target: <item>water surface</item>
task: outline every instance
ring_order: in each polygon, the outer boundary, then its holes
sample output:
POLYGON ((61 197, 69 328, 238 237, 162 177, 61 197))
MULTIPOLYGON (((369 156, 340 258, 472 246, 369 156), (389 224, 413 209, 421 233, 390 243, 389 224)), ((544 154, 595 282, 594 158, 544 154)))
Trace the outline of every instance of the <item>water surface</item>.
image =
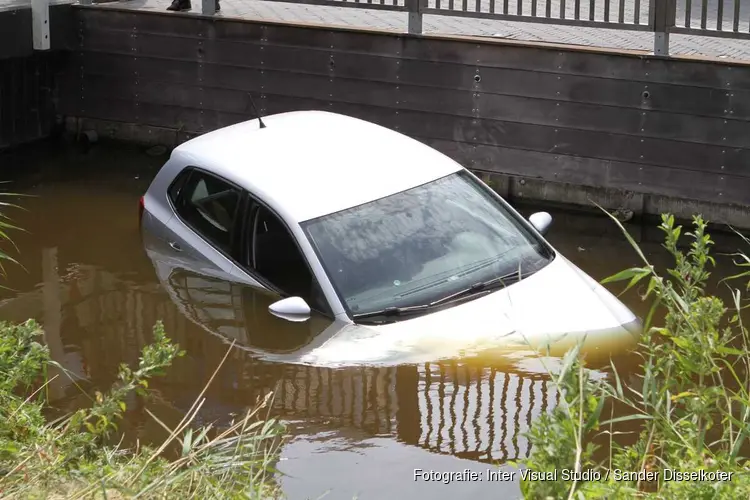
MULTIPOLYGON (((522 434, 537 416, 554 408, 557 397, 540 362, 523 357, 513 360, 495 358, 492 354, 427 363, 341 368, 315 367, 269 362, 256 352, 290 352, 315 340, 316 326, 299 327, 265 316, 268 296, 186 276, 167 294, 142 248, 138 230, 138 200, 165 156, 150 156, 139 148, 98 146, 88 153, 39 150, 0 157, 11 184, 7 188, 34 195, 21 201, 26 210, 10 214, 28 232, 15 235, 24 269, 9 267, 8 285, 14 290, 0 292, 0 319, 20 321, 33 316, 44 324, 52 356, 80 378, 85 387, 105 387, 114 380, 119 363, 135 364, 156 320, 163 319, 168 335, 187 352, 164 377, 152 383, 157 397, 149 406, 166 422, 177 422, 191 405, 226 352, 231 339, 255 347, 255 351, 235 348, 208 392, 198 423, 225 422, 271 390, 275 393, 271 413, 287 420, 292 437, 282 450, 282 485, 290 499, 314 498, 353 499, 405 498, 424 494, 436 499, 517 497, 517 482, 489 480, 488 468, 527 456, 529 444, 522 434), (476 471, 483 480, 448 484, 415 478, 415 469, 441 472, 476 471)), ((554 212, 555 221, 548 238, 555 247, 597 280, 638 263, 637 257, 612 224, 600 217, 554 212)), ((125 430, 131 438, 159 439, 163 433, 143 410, 141 400, 130 401, 125 430)), ((58 405, 69 408, 86 401, 75 386, 61 378, 52 391, 58 405)), ((624 378, 636 372, 632 353, 623 353, 615 359, 624 378)), ((644 244, 645 253, 659 265, 669 263, 657 244, 644 244)), ((640 316, 646 312, 635 292, 623 298, 640 316)), ((522 209, 528 216, 535 208, 522 209)))

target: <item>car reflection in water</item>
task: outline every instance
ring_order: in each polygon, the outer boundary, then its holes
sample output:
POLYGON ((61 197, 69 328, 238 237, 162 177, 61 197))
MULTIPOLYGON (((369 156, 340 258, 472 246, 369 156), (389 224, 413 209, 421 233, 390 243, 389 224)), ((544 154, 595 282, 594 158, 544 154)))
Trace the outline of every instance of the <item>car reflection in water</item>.
POLYGON ((208 332, 230 341, 236 341, 238 347, 249 349, 265 359, 276 361, 294 363, 305 353, 317 347, 328 338, 330 333, 338 331, 336 322, 321 316, 311 316, 307 321, 295 322, 276 317, 268 312, 268 307, 278 298, 272 293, 237 283, 222 280, 175 267, 162 282, 176 306, 190 320, 208 332))
MULTIPOLYGON (((330 430, 324 422, 337 422, 340 427, 330 438, 348 436, 357 428, 374 435, 392 435, 400 441, 438 453, 446 453, 478 461, 509 460, 527 457, 530 449, 523 432, 527 431, 533 419, 553 409, 558 404, 558 397, 548 378, 534 369, 515 371, 509 364, 521 367, 528 360, 518 356, 517 350, 503 360, 498 357, 468 364, 457 361, 419 361, 404 363, 395 353, 390 363, 377 363, 383 366, 305 366, 304 357, 327 342, 356 343, 357 338, 349 335, 352 325, 313 314, 307 322, 294 322, 279 318, 268 312, 268 306, 279 298, 272 292, 199 274, 164 262, 164 255, 146 246, 161 282, 180 313, 204 330, 226 342, 234 342, 246 355, 229 358, 225 371, 240 380, 247 369, 261 378, 253 380, 252 387, 236 387, 243 394, 248 391, 260 397, 270 391, 274 391, 273 412, 298 424, 302 434, 330 430)), ((220 419, 221 412, 238 411, 236 407, 220 405, 215 401, 205 411, 202 420, 220 419)), ((188 398, 175 405, 181 409, 191 405, 188 398)), ((228 380, 224 377, 223 399, 232 400, 224 391, 228 380)), ((238 394, 240 401, 253 399, 238 394)), ((410 352, 412 361, 418 356, 410 352)))

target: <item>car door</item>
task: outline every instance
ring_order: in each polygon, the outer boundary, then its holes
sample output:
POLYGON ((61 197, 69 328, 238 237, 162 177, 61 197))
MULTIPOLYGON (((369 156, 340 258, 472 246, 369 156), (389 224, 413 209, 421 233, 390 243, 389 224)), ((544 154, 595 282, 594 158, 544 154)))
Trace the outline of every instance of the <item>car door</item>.
POLYGON ((186 179, 175 179, 183 184, 172 200, 175 216, 167 224, 167 242, 171 258, 181 267, 209 276, 231 280, 235 266, 233 258, 236 254, 238 239, 239 218, 244 201, 244 193, 240 188, 217 176, 196 167, 189 167, 180 175, 186 175, 186 179))
POLYGON ((241 242, 238 263, 238 273, 252 275, 267 288, 277 293, 279 298, 295 296, 303 298, 313 310, 327 318, 333 317, 327 301, 292 233, 280 217, 249 194, 245 210, 244 223, 242 232, 245 236, 241 242))

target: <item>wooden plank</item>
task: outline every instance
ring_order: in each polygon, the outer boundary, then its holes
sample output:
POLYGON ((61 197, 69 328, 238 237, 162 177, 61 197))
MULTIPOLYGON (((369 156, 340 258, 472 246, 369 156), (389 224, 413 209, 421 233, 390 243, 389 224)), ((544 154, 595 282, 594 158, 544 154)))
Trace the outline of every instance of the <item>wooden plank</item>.
POLYGON ((750 71, 743 66, 622 56, 454 40, 437 40, 274 25, 265 26, 239 21, 209 21, 177 16, 134 14, 127 19, 88 18, 84 32, 81 65, 86 73, 81 112, 88 117, 104 112, 123 121, 203 131, 248 118, 246 91, 261 95, 259 106, 267 113, 304 109, 327 109, 363 118, 426 140, 458 145, 474 165, 497 160, 502 152, 513 151, 516 165, 583 184, 594 182, 647 192, 655 188, 660 195, 683 191, 681 196, 714 201, 718 198, 743 202, 750 155, 746 121, 750 116, 750 71))
MULTIPOLYGON (((173 128, 190 133, 203 133, 246 120, 253 117, 240 110, 236 112, 225 112, 187 108, 159 103, 138 102, 128 99, 105 97, 98 95, 87 95, 77 111, 78 116, 120 122, 173 128)), ((315 109, 334 109, 326 103, 309 99, 281 96, 281 99, 264 100, 256 104, 266 110, 265 114, 271 114, 285 111, 315 109)))
MULTIPOLYGON (((570 52, 551 53, 548 49, 517 47, 508 47, 498 54, 497 47, 488 52, 487 45, 468 45, 464 42, 433 40, 428 44, 414 45, 414 39, 404 43, 396 37, 386 37, 365 33, 345 33, 336 31, 270 26, 258 36, 256 26, 237 23, 221 23, 207 34, 193 32, 190 39, 188 29, 142 32, 136 27, 136 33, 108 29, 110 25, 89 23, 83 46, 105 51, 109 44, 103 41, 123 37, 133 38, 134 47, 124 44, 129 50, 158 57, 181 58, 245 65, 258 59, 245 54, 259 54, 258 43, 266 44, 265 50, 274 47, 298 48, 308 53, 314 49, 332 51, 339 71, 346 72, 347 54, 351 60, 360 55, 370 58, 377 54, 390 58, 403 56, 404 77, 408 82, 410 75, 426 77, 425 66, 435 65, 435 61, 453 63, 464 77, 458 77, 454 71, 447 75, 437 64, 439 73, 450 81, 471 85, 477 68, 483 80, 480 88, 492 92, 492 82, 515 82, 510 78, 493 77, 493 73, 511 70, 519 77, 519 70, 533 72, 546 81, 520 87, 550 89, 555 79, 573 78, 573 85, 580 86, 575 77, 581 74, 598 77, 596 82, 588 78, 588 89, 578 88, 578 94, 603 92, 610 97, 615 96, 629 96, 634 106, 649 107, 659 104, 641 97, 649 82, 660 87, 650 90, 651 96, 672 95, 663 89, 678 84, 686 89, 703 89, 703 93, 690 100, 681 100, 704 107, 706 91, 716 90, 715 94, 728 98, 727 89, 740 91, 750 89, 750 71, 746 68, 680 61, 666 61, 570 52), (626 84, 631 90, 625 93, 606 89, 610 81, 615 86, 626 84), (185 34, 175 39, 171 36, 175 30, 185 34), (387 44, 387 49, 381 50, 377 44, 387 44), (153 37, 172 39, 158 42, 153 37), (660 81, 667 85, 657 85, 653 81, 660 81), (546 72, 538 72, 538 68, 545 68, 546 72), (475 71, 468 70, 466 66, 474 67, 475 71), (204 45, 203 54, 199 45, 204 45)), ((713 116, 730 113, 726 106, 719 106, 713 116)), ((266 62, 285 62, 285 57, 269 57, 266 62)), ((738 110, 738 116, 748 116, 747 105, 738 110)), ((555 90, 564 96, 568 93, 564 87, 555 90)), ((313 71, 323 69, 315 64, 313 71)))
MULTIPOLYGON (((121 95, 141 92, 146 100, 186 107, 205 107, 219 111, 236 109, 238 102, 247 102, 243 92, 268 93, 304 97, 427 112, 584 130, 607 132, 740 148, 750 147, 750 140, 744 122, 661 112, 493 94, 473 94, 466 91, 429 87, 396 86, 369 81, 271 71, 251 70, 232 66, 214 65, 208 72, 199 64, 163 62, 140 58, 121 56, 118 62, 124 60, 122 66, 104 62, 102 67, 115 76, 109 84, 121 95), (122 90, 121 86, 135 81, 128 78, 130 74, 138 74, 137 89, 122 90), (179 84, 164 82, 165 75, 169 80, 183 82, 179 84), (168 98, 168 102, 160 101, 161 97, 168 98)), ((90 77, 98 74, 101 68, 93 63, 90 77)), ((88 88, 97 83, 86 83, 88 88)))
POLYGON ((552 47, 505 45, 501 42, 454 40, 427 40, 407 37, 404 41, 402 57, 431 61, 459 63, 487 67, 533 70, 544 69, 554 73, 645 82, 654 82, 725 89, 750 89, 750 66, 733 66, 719 62, 695 62, 628 55, 612 55, 572 50, 562 50, 552 47))
MULTIPOLYGON (((20 9, 0 11, 0 59, 16 57, 26 57, 33 54, 31 8, 22 8, 20 9)), ((51 5, 49 9, 50 51, 69 50, 75 46, 72 5, 51 5)))
POLYGON ((0 147, 19 145, 49 136, 53 128, 55 116, 53 73, 55 69, 55 59, 60 55, 57 53, 37 53, 29 57, 0 60, 0 147))
POLYGON ((138 103, 129 100, 88 95, 79 103, 76 115, 82 117, 87 117, 118 122, 167 127, 189 132, 200 133, 216 129, 223 125, 214 112, 203 113, 202 110, 178 108, 160 104, 138 103))
POLYGON ((170 35, 135 33, 127 35, 123 32, 94 29, 88 31, 82 42, 82 50, 87 51, 112 53, 137 57, 145 56, 173 60, 191 61, 195 63, 205 63, 222 64, 258 68, 262 67, 263 45, 231 41, 214 41, 210 43, 198 38, 175 37, 170 35))
POLYGON ((419 138, 422 142, 443 152, 468 168, 473 170, 587 186, 629 190, 641 193, 680 197, 713 202, 720 200, 729 203, 747 204, 750 190, 750 178, 729 176, 719 182, 714 173, 687 171, 680 169, 622 162, 604 161, 596 159, 499 147, 479 146, 459 142, 419 138))
POLYGON ((131 34, 141 31, 148 31, 193 38, 205 37, 211 22, 204 22, 192 17, 170 15, 166 13, 149 13, 142 11, 113 11, 109 9, 94 9, 88 8, 77 10, 77 16, 81 23, 81 27, 84 38, 92 29, 114 32, 118 31, 131 34))
POLYGON ((88 9, 81 12, 84 32, 97 31, 143 35, 161 35, 169 37, 194 38, 209 41, 233 41, 245 43, 258 42, 265 38, 270 45, 288 45, 315 48, 330 48, 333 31, 314 27, 290 26, 283 23, 275 24, 271 22, 224 18, 219 22, 209 19, 203 19, 192 17, 176 16, 166 13, 109 11, 105 9, 88 9))
POLYGON ((542 126, 486 120, 474 120, 466 118, 406 111, 400 111, 398 120, 399 130, 408 135, 485 145, 516 148, 533 151, 541 151, 618 161, 679 167, 695 170, 710 170, 743 175, 750 161, 750 151, 742 149, 724 149, 720 147, 699 145, 649 138, 643 138, 600 132, 575 130, 542 126))
POLYGON ((267 45, 280 45, 327 49, 336 49, 337 45, 344 44, 351 50, 357 50, 363 53, 370 53, 375 50, 383 54, 397 53, 403 40, 399 35, 365 32, 343 28, 338 29, 334 28, 309 27, 264 21, 259 21, 236 19, 223 19, 217 23, 210 19, 182 18, 178 20, 169 14, 156 16, 140 13, 124 22, 105 15, 86 23, 88 27, 109 31, 115 30, 130 31, 134 28, 138 32, 144 34, 160 34, 199 38, 212 41, 238 41, 243 42, 263 40, 267 45))
MULTIPOLYGON (((311 51, 316 50, 322 50, 329 51, 335 49, 337 31, 323 28, 293 27, 281 24, 266 23, 262 25, 262 44, 269 46, 292 47, 306 48, 311 51)), ((225 40, 241 41, 246 42, 254 38, 246 36, 246 32, 254 27, 243 21, 237 22, 221 23, 213 34, 212 41, 220 43, 225 40)))
POLYGON ((84 100, 92 97, 103 99, 113 95, 121 99, 210 111, 248 113, 253 112, 248 105, 248 92, 252 92, 256 98, 263 93, 270 100, 277 96, 285 96, 319 101, 322 107, 328 107, 328 101, 342 101, 346 104, 391 107, 398 110, 399 89, 393 87, 383 88, 380 84, 363 81, 349 81, 347 86, 340 85, 338 80, 331 81, 326 77, 307 75, 291 75, 287 73, 271 72, 262 73, 256 69, 253 74, 248 70, 247 77, 236 84, 244 86, 241 90, 216 88, 207 86, 185 85, 146 79, 130 80, 113 76, 101 76, 87 73, 84 85, 84 100))
POLYGON ((18 9, 16 10, 8 10, 0 12, 0 59, 19 57, 23 57, 31 54, 33 50, 32 45, 32 30, 31 9, 18 9))
POLYGON ((278 113, 300 109, 305 110, 310 109, 323 110, 355 117, 381 125, 392 124, 397 116, 396 110, 379 107, 354 104, 349 103, 332 101, 324 102, 317 100, 300 98, 289 96, 273 95, 264 101, 265 114, 271 114, 278 113))
POLYGON ((60 5, 51 5, 49 9, 50 39, 50 50, 55 51, 67 51, 75 49, 78 43, 78 33, 75 27, 77 23, 73 5, 69 4, 64 4, 60 5))
MULTIPOLYGON (((354 81, 330 80, 324 77, 305 75, 291 75, 287 73, 271 72, 256 73, 255 77, 239 82, 244 88, 240 90, 228 90, 205 87, 191 87, 169 84, 181 97, 180 106, 195 106, 202 97, 203 106, 218 110, 235 109, 242 103, 247 103, 247 92, 272 96, 284 96, 314 99, 324 103, 330 101, 359 105, 389 107, 394 109, 403 109, 399 102, 401 92, 395 87, 383 87, 379 84, 360 80, 354 81)), ((164 93, 162 83, 140 80, 138 93, 145 99, 156 100, 164 93)))
MULTIPOLYGON (((560 75, 543 71, 533 71, 483 67, 471 68, 455 66, 444 73, 451 85, 472 88, 484 92, 517 95, 623 107, 730 118, 750 118, 750 92, 734 91, 733 99, 727 90, 680 85, 652 83, 571 75, 560 75), (479 83, 473 82, 478 70, 481 79, 479 83)), ((435 70, 430 71, 423 62, 410 61, 403 66, 400 76, 404 82, 417 84, 430 81, 443 81, 435 78, 435 70)))
MULTIPOLYGON (((674 121, 674 115, 649 114, 641 117, 640 112, 570 105, 571 110, 555 102, 503 96, 484 96, 475 101, 469 93, 446 92, 409 92, 409 88, 385 87, 377 83, 352 80, 327 79, 319 76, 305 75, 294 76, 276 72, 256 73, 242 82, 245 86, 242 91, 167 83, 144 79, 133 80, 91 75, 86 76, 84 100, 91 98, 104 99, 110 95, 136 102, 224 113, 249 113, 247 92, 266 95, 269 101, 280 95, 318 101, 324 106, 329 102, 390 108, 385 114, 392 117, 399 111, 400 120, 390 126, 411 135, 540 151, 667 166, 677 165, 690 169, 749 176, 750 150, 733 147, 738 142, 748 146, 741 123, 725 124, 720 128, 698 118, 674 121), (666 134, 680 134, 684 137, 721 142, 722 136, 728 138, 722 146, 672 141, 666 134), (647 135, 646 127, 664 133, 665 139, 647 135), (477 106, 476 116, 472 117, 472 106, 477 106), (436 108, 436 104, 445 103, 442 110, 436 108), (584 126, 589 129, 565 127, 584 126)), ((196 130, 205 130, 210 124, 201 126, 196 130)))
MULTIPOLYGON (((655 82, 721 89, 750 90, 750 67, 716 62, 673 60, 631 55, 613 55, 584 51, 564 50, 554 47, 526 46, 504 44, 500 41, 478 41, 403 37, 396 35, 330 29, 305 28, 267 23, 266 34, 272 39, 282 38, 295 31, 295 39, 307 39, 311 47, 324 48, 332 33, 334 42, 330 49, 367 54, 396 55, 405 58, 504 68, 535 70, 545 68, 556 73, 645 82, 655 82), (308 37, 301 36, 304 31, 308 37)), ((247 30, 257 30, 258 23, 236 20, 231 21, 222 20, 218 31, 212 20, 189 18, 142 12, 135 13, 109 12, 87 9, 80 12, 86 26, 108 31, 132 25, 136 31, 143 25, 145 31, 176 33, 189 37, 191 24, 193 36, 218 41, 223 29, 239 38, 247 30)))
MULTIPOLYGON (((221 64, 199 64, 194 61, 172 59, 166 60, 149 56, 136 56, 99 52, 87 52, 80 54, 80 65, 87 67, 87 73, 123 78, 129 78, 136 73, 140 76, 170 83, 199 84, 221 88, 243 90, 248 79, 256 78, 261 70, 274 71, 279 67, 290 68, 289 58, 284 58, 285 54, 278 54, 277 51, 285 51, 289 49, 269 47, 262 64, 235 65, 221 64), (283 63, 278 62, 283 59, 283 63)), ((327 54, 319 52, 306 52, 296 48, 289 56, 298 58, 299 74, 319 75, 328 78, 330 70, 330 58, 327 54)))
POLYGON ((82 12, 84 32, 100 31, 129 36, 135 34, 139 36, 157 35, 172 37, 198 39, 208 42, 234 41, 245 44, 262 42, 271 45, 285 45, 324 49, 330 49, 333 31, 319 28, 293 27, 264 22, 223 19, 219 22, 189 17, 166 15, 138 12, 119 12, 115 15, 103 9, 94 9, 82 12))
MULTIPOLYGON (((145 74, 159 74, 160 78, 179 83, 181 78, 187 78, 191 81, 198 76, 199 63, 205 65, 203 78, 215 80, 216 86, 226 86, 232 89, 232 83, 243 78, 243 70, 264 70, 291 71, 295 73, 327 76, 337 76, 337 63, 328 52, 292 47, 262 46, 254 46, 254 52, 221 46, 203 51, 200 61, 191 55, 198 53, 198 45, 172 44, 172 38, 168 38, 167 46, 163 46, 161 38, 153 43, 160 48, 142 51, 136 46, 134 50, 110 52, 98 48, 106 45, 115 46, 118 42, 112 37, 112 33, 97 32, 97 36, 101 36, 109 42, 91 46, 82 55, 82 64, 100 74, 123 75, 130 75, 142 69, 145 74), (235 55, 231 57, 230 62, 209 60, 215 53, 235 49, 235 55), (221 73, 221 78, 212 76, 221 73), (171 46, 176 48, 173 52, 171 46)), ((386 75, 391 77, 386 81, 397 81, 396 74, 398 66, 396 59, 391 59, 391 69, 386 75)), ((362 76, 367 77, 370 73, 361 68, 362 76)))
MULTIPOLYGON (((647 158, 641 159, 636 151, 618 156, 608 153, 613 141, 606 139, 609 134, 596 134, 590 133, 567 137, 561 134, 562 144, 551 150, 544 150, 543 146, 550 143, 548 136, 551 129, 547 128, 480 120, 475 125, 471 121, 436 115, 390 110, 374 106, 366 106, 337 102, 332 104, 331 110, 371 121, 414 137, 465 143, 475 149, 476 158, 483 157, 479 152, 484 145, 493 148, 508 148, 526 151, 531 156, 536 152, 550 151, 552 155, 561 155, 587 157, 597 161, 616 161, 636 164, 645 169, 652 163, 647 158), (637 157, 637 161, 620 161, 629 157, 637 157), (591 148, 592 143, 602 147, 591 148)), ((706 154, 701 154, 703 147, 698 150, 682 151, 688 148, 669 149, 663 146, 647 143, 641 150, 649 150, 654 158, 665 161, 664 166, 678 166, 687 173, 690 165, 698 172, 703 168, 712 167, 704 172, 716 184, 731 175, 747 177, 749 173, 747 168, 748 150, 727 150, 725 168, 721 170, 721 162, 705 159, 706 154), (678 161, 670 162, 674 154, 678 161), (698 155, 697 159, 691 159, 691 155, 698 155), (687 164, 688 160, 692 160, 692 165, 687 164)), ((287 97, 275 96, 268 103, 278 103, 275 113, 294 109, 287 97)), ((617 149, 625 150, 635 146, 624 141, 617 149)), ((709 151, 716 156, 721 153, 715 150, 709 151)))
POLYGON ((198 38, 191 38, 162 35, 155 35, 102 30, 98 29, 88 29, 81 39, 80 50, 129 55, 135 57, 146 54, 150 56, 168 59, 182 59, 196 62, 202 59, 203 50, 202 41, 198 38))
POLYGON ((84 55, 79 52, 74 52, 69 54, 66 62, 66 71, 61 71, 56 76, 56 80, 58 96, 58 106, 60 114, 67 116, 78 116, 81 100, 84 97, 81 91, 83 82, 84 64, 84 55))
MULTIPOLYGON (((400 85, 413 85, 496 94, 552 99, 562 102, 575 102, 680 113, 676 120, 688 114, 726 118, 732 120, 750 118, 750 92, 740 91, 729 92, 715 89, 657 84, 647 85, 619 80, 606 80, 548 73, 490 68, 478 68, 462 65, 406 60, 401 65, 396 58, 342 53, 329 53, 297 47, 277 47, 265 46, 262 62, 255 58, 239 66, 212 66, 204 71, 204 84, 232 88, 232 82, 242 78, 243 67, 272 69, 375 81, 400 85), (480 83, 474 82, 477 74, 481 77, 480 83), (216 84, 207 81, 218 80, 216 84)), ((188 59, 181 61, 174 60, 166 64, 158 59, 119 54, 87 52, 84 64, 100 74, 130 74, 143 64, 143 74, 157 73, 166 81, 193 81, 200 68, 188 59)))
MULTIPOLYGON (((356 61, 356 56, 349 54, 328 55, 321 52, 308 52, 304 49, 267 46, 264 53, 258 46, 250 46, 256 50, 247 50, 246 46, 204 44, 199 40, 188 41, 157 35, 143 35, 138 37, 128 37, 132 42, 126 45, 127 53, 142 54, 147 51, 150 56, 184 59, 252 67, 287 68, 299 66, 299 71, 338 76, 354 76, 364 78, 376 73, 373 69, 387 67, 388 71, 379 72, 384 81, 397 82, 440 82, 448 88, 470 88, 494 92, 500 90, 504 93, 532 93, 542 97, 560 96, 561 100, 575 99, 594 94, 593 103, 636 106, 642 109, 666 109, 684 113, 692 111, 705 115, 742 118, 750 115, 750 93, 744 92, 737 95, 724 91, 670 85, 642 86, 635 82, 628 82, 626 89, 622 81, 583 79, 579 77, 562 77, 549 74, 514 71, 512 77, 527 76, 516 83, 515 79, 491 73, 499 71, 488 68, 480 68, 481 83, 470 85, 478 71, 457 71, 461 66, 443 69, 442 65, 408 60, 401 67, 395 59, 383 59, 381 66, 356 61), (432 64, 434 72, 425 71, 426 64, 432 64), (493 82, 499 82, 503 88, 492 88, 493 82), (567 79, 574 79, 566 86, 567 79)), ((121 33, 94 31, 86 40, 85 45, 101 50, 121 45, 119 38, 121 33)))
MULTIPOLYGON (((722 147, 749 148, 750 144, 747 122, 736 120, 728 120, 662 112, 559 101, 544 99, 480 93, 473 94, 463 91, 401 85, 397 105, 401 109, 521 123, 569 129, 585 131, 606 132, 647 138, 668 139, 695 144, 718 145, 722 147)), ((341 97, 340 86, 353 87, 351 81, 335 79, 333 95, 341 97)), ((352 92, 352 98, 356 98, 357 92, 352 92)))

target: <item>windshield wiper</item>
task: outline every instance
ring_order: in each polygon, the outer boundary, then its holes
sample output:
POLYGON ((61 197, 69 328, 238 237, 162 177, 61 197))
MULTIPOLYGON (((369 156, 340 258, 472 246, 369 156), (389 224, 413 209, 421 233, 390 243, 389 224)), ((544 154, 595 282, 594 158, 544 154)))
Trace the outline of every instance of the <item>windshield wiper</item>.
POLYGON ((405 314, 422 312, 427 310, 433 305, 429 304, 420 304, 420 305, 401 307, 389 307, 374 311, 352 315, 354 319, 361 319, 379 316, 400 316, 405 314))
MULTIPOLYGON (((520 269, 513 272, 484 281, 475 283, 467 288, 427 304, 421 304, 412 306, 400 307, 389 307, 374 311, 352 315, 354 319, 362 319, 380 316, 400 316, 412 313, 418 313, 427 311, 439 305, 443 305, 456 299, 482 292, 490 291, 500 285, 504 287, 521 280, 521 276, 520 269)), ((534 273, 530 272, 523 275, 526 277, 534 273)))
MULTIPOLYGON (((509 250, 481 261, 455 275, 455 277, 460 278, 495 264, 499 258, 511 251, 509 250)), ((410 290, 402 294, 401 293, 401 298, 433 287, 446 282, 450 279, 450 277, 446 277, 419 287, 410 290)))
MULTIPOLYGON (((464 289, 450 295, 437 300, 429 304, 430 307, 446 303, 464 296, 469 296, 478 293, 488 291, 497 287, 497 285, 501 285, 504 287, 521 280, 521 276, 520 269, 511 273, 484 281, 475 283, 464 289)), ((525 275, 528 276, 530 273, 525 275)))

